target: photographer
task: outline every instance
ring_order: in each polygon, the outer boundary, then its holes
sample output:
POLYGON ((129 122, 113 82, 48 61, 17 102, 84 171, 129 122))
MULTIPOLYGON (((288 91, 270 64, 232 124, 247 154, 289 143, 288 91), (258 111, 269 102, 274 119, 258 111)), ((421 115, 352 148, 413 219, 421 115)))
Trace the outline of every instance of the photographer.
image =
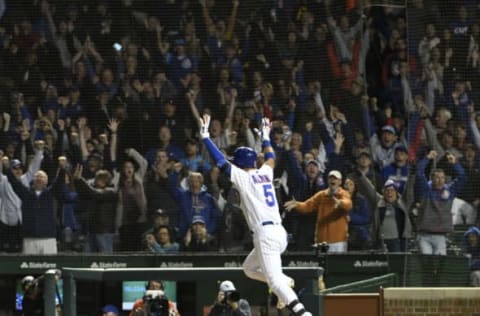
POLYGON ((44 311, 43 288, 43 277, 35 278, 30 275, 26 275, 21 281, 22 290, 24 294, 23 298, 22 303, 23 316, 32 316, 43 315, 44 311))
POLYGON ((180 316, 180 314, 176 308, 175 304, 169 300, 165 294, 164 289, 165 291, 162 281, 158 280, 151 280, 147 282, 145 294, 143 298, 137 300, 134 304, 129 316, 180 316))
POLYGON ((217 299, 210 312, 207 316, 250 316, 251 314, 250 306, 247 300, 240 298, 240 293, 236 289, 233 283, 228 280, 224 280, 220 285, 218 294, 217 299))
MULTIPOLYGON (((21 281, 21 285, 23 293, 22 306, 22 316, 40 316, 44 315, 44 286, 45 282, 44 274, 36 278, 30 275, 24 276, 21 281)), ((60 311, 61 309, 61 298, 59 293, 59 289, 56 287, 56 292, 57 310, 60 311)), ((55 270, 55 278, 57 281, 61 278, 61 274, 60 270, 55 270)))

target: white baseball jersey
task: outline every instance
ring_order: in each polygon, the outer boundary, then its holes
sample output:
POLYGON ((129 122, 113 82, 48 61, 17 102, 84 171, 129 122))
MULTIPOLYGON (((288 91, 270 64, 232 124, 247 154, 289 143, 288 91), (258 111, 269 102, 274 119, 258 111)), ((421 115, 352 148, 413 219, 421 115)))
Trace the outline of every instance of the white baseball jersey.
POLYGON ((276 224, 281 224, 281 219, 279 212, 279 208, 275 193, 275 189, 273 183, 273 170, 268 164, 263 164, 261 168, 246 171, 237 167, 232 164, 230 177, 232 182, 240 194, 241 206, 245 216, 248 226, 253 230, 266 222, 272 222, 276 224))

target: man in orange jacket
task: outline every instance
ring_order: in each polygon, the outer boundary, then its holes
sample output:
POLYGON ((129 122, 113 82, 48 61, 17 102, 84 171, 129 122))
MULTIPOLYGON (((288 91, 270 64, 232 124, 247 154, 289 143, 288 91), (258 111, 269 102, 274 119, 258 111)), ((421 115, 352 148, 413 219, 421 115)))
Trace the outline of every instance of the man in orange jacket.
POLYGON ((331 170, 328 175, 328 188, 318 192, 315 195, 303 202, 292 200, 285 202, 284 206, 287 211, 294 209, 301 213, 305 213, 317 211, 317 220, 315 242, 318 244, 325 242, 329 245, 328 252, 332 252, 339 253, 347 251, 348 229, 348 222, 349 220, 348 213, 352 208, 352 202, 350 194, 341 187, 342 181, 342 174, 336 170, 331 170))

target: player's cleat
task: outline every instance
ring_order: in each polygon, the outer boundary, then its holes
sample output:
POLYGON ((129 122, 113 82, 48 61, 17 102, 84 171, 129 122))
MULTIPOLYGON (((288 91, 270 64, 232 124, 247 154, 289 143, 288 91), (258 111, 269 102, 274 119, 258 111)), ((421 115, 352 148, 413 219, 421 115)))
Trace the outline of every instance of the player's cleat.
POLYGON ((313 315, 309 312, 307 311, 303 313, 302 316, 311 316, 313 315))
MULTIPOLYGON (((279 310, 284 309, 286 307, 286 303, 284 303, 279 297, 277 301, 276 308, 279 310)), ((293 288, 295 287, 295 283, 294 279, 290 278, 289 279, 288 283, 289 287, 293 288)))

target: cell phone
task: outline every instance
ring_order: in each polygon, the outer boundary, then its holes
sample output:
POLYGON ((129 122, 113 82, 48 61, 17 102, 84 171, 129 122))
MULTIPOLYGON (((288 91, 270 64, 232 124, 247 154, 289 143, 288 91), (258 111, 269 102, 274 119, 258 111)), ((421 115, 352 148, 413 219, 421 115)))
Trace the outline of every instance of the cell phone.
POLYGON ((117 52, 122 50, 122 45, 118 43, 114 43, 113 46, 113 47, 117 52))

